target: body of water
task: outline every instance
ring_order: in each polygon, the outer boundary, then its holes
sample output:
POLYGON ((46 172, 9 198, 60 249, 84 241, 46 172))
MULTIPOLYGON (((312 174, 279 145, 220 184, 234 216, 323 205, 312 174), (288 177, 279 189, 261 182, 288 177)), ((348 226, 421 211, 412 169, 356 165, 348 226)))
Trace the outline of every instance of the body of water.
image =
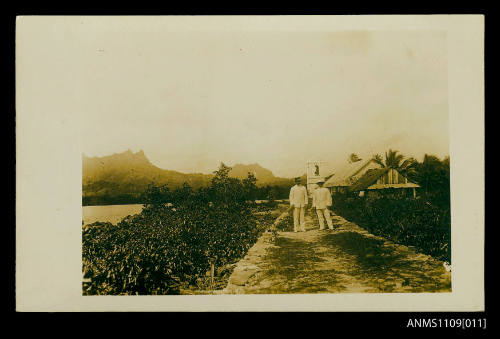
POLYGON ((110 222, 114 224, 118 223, 120 221, 125 217, 129 215, 133 215, 137 214, 141 212, 143 208, 143 204, 129 204, 127 205, 115 205, 93 206, 82 206, 83 212, 82 216, 84 225, 93 223, 97 221, 104 222, 110 222))
MULTIPOLYGON (((128 204, 126 205, 113 205, 91 206, 82 206, 83 212, 83 224, 85 225, 93 223, 97 221, 102 222, 110 222, 115 225, 125 217, 129 215, 133 215, 137 214, 141 212, 143 208, 143 204, 128 204)), ((257 200, 256 203, 262 203, 267 202, 267 200, 257 200)), ((288 200, 276 200, 276 202, 288 202, 288 200)))

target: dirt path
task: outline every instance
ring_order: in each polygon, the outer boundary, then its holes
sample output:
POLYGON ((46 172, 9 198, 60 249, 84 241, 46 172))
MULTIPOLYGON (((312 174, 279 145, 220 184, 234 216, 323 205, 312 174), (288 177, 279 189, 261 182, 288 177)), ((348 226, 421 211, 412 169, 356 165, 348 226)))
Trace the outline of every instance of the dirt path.
POLYGON ((345 293, 414 292, 451 292, 451 273, 446 271, 441 262, 431 257, 373 235, 356 225, 338 216, 333 215, 334 226, 339 227, 333 231, 328 230, 318 231, 316 218, 307 213, 306 218, 306 232, 278 232, 275 238, 271 232, 265 233, 238 264, 230 277, 227 287, 221 292, 231 294, 317 293, 345 293))

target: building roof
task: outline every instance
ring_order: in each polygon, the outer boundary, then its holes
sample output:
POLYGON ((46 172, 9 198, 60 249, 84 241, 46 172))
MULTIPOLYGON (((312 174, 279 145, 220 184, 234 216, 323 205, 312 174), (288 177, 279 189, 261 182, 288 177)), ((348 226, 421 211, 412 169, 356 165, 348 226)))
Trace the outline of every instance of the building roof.
POLYGON ((353 183, 352 177, 354 176, 373 163, 373 159, 368 159, 368 160, 356 162, 354 163, 350 163, 342 168, 338 171, 331 177, 325 182, 324 187, 344 186, 351 186, 353 183))
POLYGON ((351 192, 352 191, 358 191, 363 190, 375 183, 376 183, 377 179, 387 172, 390 169, 386 168, 382 168, 380 169, 373 169, 369 170, 350 187, 351 192))

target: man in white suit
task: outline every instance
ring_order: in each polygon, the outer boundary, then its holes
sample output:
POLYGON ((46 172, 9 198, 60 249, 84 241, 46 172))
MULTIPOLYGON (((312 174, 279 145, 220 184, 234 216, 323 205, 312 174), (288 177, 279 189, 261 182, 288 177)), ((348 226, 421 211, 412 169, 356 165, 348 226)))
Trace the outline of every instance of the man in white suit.
POLYGON ((319 230, 324 230, 325 228, 323 217, 326 219, 329 229, 333 231, 333 225, 328 207, 332 206, 332 198, 328 189, 322 186, 325 180, 322 180, 317 183, 319 187, 313 191, 312 198, 313 198, 312 207, 315 207, 319 222, 319 230))
POLYGON ((306 187, 302 185, 300 177, 295 178, 296 185, 291 188, 289 198, 290 202, 290 206, 294 209, 293 211, 294 223, 294 232, 298 232, 299 225, 300 225, 301 231, 305 232, 305 223, 304 219, 305 211, 305 207, 308 203, 308 197, 306 187))

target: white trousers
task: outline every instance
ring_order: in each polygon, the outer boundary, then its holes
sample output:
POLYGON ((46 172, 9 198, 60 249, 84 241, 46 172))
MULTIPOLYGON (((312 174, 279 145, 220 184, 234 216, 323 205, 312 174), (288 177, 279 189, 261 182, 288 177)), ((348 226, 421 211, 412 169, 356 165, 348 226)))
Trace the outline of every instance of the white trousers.
POLYGON ((320 230, 326 229, 325 228, 323 217, 326 219, 329 229, 333 229, 333 225, 329 209, 325 208, 326 209, 316 209, 316 212, 318 217, 320 228, 320 230))
POLYGON ((298 231, 298 230, 299 224, 302 231, 305 231, 305 207, 294 207, 293 215, 294 221, 294 231, 298 231), (300 221, 299 219, 300 216, 300 221))

